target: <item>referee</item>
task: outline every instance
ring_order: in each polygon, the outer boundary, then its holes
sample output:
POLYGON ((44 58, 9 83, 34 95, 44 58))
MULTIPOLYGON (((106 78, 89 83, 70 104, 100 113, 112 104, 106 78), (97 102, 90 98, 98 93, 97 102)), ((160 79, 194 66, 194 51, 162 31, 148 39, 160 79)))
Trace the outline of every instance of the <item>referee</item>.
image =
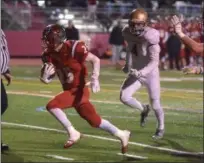
MULTIPOLYGON (((8 102, 7 95, 4 85, 2 81, 2 77, 4 77, 7 82, 7 86, 10 85, 11 81, 11 77, 8 65, 10 58, 9 52, 8 50, 6 38, 4 33, 2 29, 1 29, 0 33, 1 41, 0 47, 1 51, 0 59, 1 71, 1 115, 5 112, 8 106, 8 102)), ((9 149, 8 145, 4 144, 1 141, 1 149, 2 153, 4 151, 10 150, 9 149)))

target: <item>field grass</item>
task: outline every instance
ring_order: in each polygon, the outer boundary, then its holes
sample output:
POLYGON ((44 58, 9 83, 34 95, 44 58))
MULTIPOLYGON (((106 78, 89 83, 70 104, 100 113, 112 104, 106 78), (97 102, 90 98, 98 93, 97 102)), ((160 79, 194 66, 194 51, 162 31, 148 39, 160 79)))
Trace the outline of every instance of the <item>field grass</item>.
MULTIPOLYGON (((2 121, 7 123, 2 123, 2 140, 10 145, 10 150, 2 155, 2 162, 67 162, 67 160, 62 160, 58 158, 52 158, 47 155, 56 155, 71 159, 77 162, 129 162, 138 161, 145 162, 202 162, 203 156, 189 155, 193 153, 203 152, 203 82, 198 75, 185 76, 180 72, 173 71, 165 72, 161 72, 162 79, 161 84, 162 89, 161 94, 162 104, 165 110, 165 121, 166 129, 164 139, 156 141, 151 138, 155 131, 156 121, 153 111, 151 111, 146 128, 140 128, 139 123, 140 116, 138 112, 121 104, 119 100, 119 94, 120 86, 125 78, 125 74, 112 68, 102 68, 100 77, 101 87, 101 92, 91 95, 91 100, 96 107, 98 113, 122 129, 126 129, 131 130, 132 134, 131 141, 128 154, 147 157, 141 160, 131 157, 117 155, 120 153, 120 144, 115 138, 99 129, 91 128, 84 120, 79 117, 74 109, 70 109, 66 110, 67 115, 77 129, 81 131, 85 135, 78 144, 69 149, 63 149, 63 144, 67 139, 67 135, 62 131, 63 129, 59 123, 47 112, 43 109, 50 98, 61 91, 61 87, 58 81, 54 80, 51 84, 47 85, 42 84, 38 79, 39 73, 39 67, 32 66, 28 67, 24 66, 11 67, 14 78, 12 85, 6 87, 9 99, 9 108, 2 117, 2 121), (44 131, 40 128, 35 129, 34 126, 44 127, 44 131), (178 81, 172 81, 168 79, 181 79, 178 81), (49 128, 56 129, 50 132, 49 128), (16 125, 9 125, 8 123, 18 124, 16 125), (189 152, 188 155, 183 152, 189 152), (23 124, 28 126, 21 126, 23 124)), ((148 103, 148 95, 144 87, 134 96, 144 103, 148 103)))

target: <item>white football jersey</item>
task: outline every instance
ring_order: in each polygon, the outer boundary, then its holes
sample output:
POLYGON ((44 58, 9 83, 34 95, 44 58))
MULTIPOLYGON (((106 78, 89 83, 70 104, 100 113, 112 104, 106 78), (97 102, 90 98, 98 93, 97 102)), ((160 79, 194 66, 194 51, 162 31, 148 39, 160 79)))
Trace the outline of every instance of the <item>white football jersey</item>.
POLYGON ((160 38, 159 30, 158 32, 156 29, 149 27, 145 27, 145 29, 142 35, 140 36, 136 36, 130 32, 129 27, 128 25, 124 27, 123 32, 124 39, 126 40, 128 44, 128 48, 130 52, 131 67, 141 72, 144 77, 153 71, 158 71, 159 58, 160 48, 159 44, 160 38))

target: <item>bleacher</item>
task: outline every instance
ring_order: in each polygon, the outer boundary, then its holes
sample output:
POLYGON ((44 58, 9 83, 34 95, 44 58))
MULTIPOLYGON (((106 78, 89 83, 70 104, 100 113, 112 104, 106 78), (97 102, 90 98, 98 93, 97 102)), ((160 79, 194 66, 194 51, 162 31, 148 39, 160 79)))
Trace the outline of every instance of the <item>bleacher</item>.
MULTIPOLYGON (((65 3, 64 6, 60 5, 56 6, 48 6, 45 2, 41 1, 41 5, 38 3, 30 3, 33 1, 20 0, 16 1, 2 0, 2 8, 1 10, 3 14, 2 21, 2 26, 4 29, 19 30, 40 30, 48 24, 53 23, 58 23, 67 26, 68 20, 72 20, 76 27, 82 32, 109 32, 117 20, 120 19, 123 25, 127 23, 129 13, 133 9, 141 6, 137 3, 134 3, 134 1, 119 1, 115 2, 98 1, 97 5, 97 9, 95 15, 95 19, 89 18, 87 12, 87 6, 85 5, 80 6, 77 4, 83 1, 74 1, 68 0, 69 3, 65 3)), ((173 13, 178 13, 178 12, 187 16, 191 16, 191 14, 198 17, 201 12, 201 6, 197 5, 184 5, 180 4, 168 9, 164 8, 160 8, 156 9, 154 7, 147 9, 149 16, 151 20, 156 19, 159 14, 163 17, 169 15, 173 13)))

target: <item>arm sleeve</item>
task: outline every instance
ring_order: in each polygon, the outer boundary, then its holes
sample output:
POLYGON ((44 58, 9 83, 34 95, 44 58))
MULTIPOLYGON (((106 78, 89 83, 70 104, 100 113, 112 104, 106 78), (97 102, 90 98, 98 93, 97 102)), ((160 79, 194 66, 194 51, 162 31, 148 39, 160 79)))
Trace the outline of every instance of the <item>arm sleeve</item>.
POLYGON ((141 70, 140 71, 143 77, 144 76, 145 76, 155 69, 155 68, 159 66, 159 60, 160 46, 157 44, 153 45, 150 45, 148 48, 148 49, 150 56, 150 60, 148 64, 141 70))
POLYGON ((193 51, 197 53, 199 53, 203 55, 204 48, 204 44, 202 43, 198 43, 189 37, 187 36, 183 36, 185 37, 181 37, 181 39, 185 45, 186 45, 193 51))

